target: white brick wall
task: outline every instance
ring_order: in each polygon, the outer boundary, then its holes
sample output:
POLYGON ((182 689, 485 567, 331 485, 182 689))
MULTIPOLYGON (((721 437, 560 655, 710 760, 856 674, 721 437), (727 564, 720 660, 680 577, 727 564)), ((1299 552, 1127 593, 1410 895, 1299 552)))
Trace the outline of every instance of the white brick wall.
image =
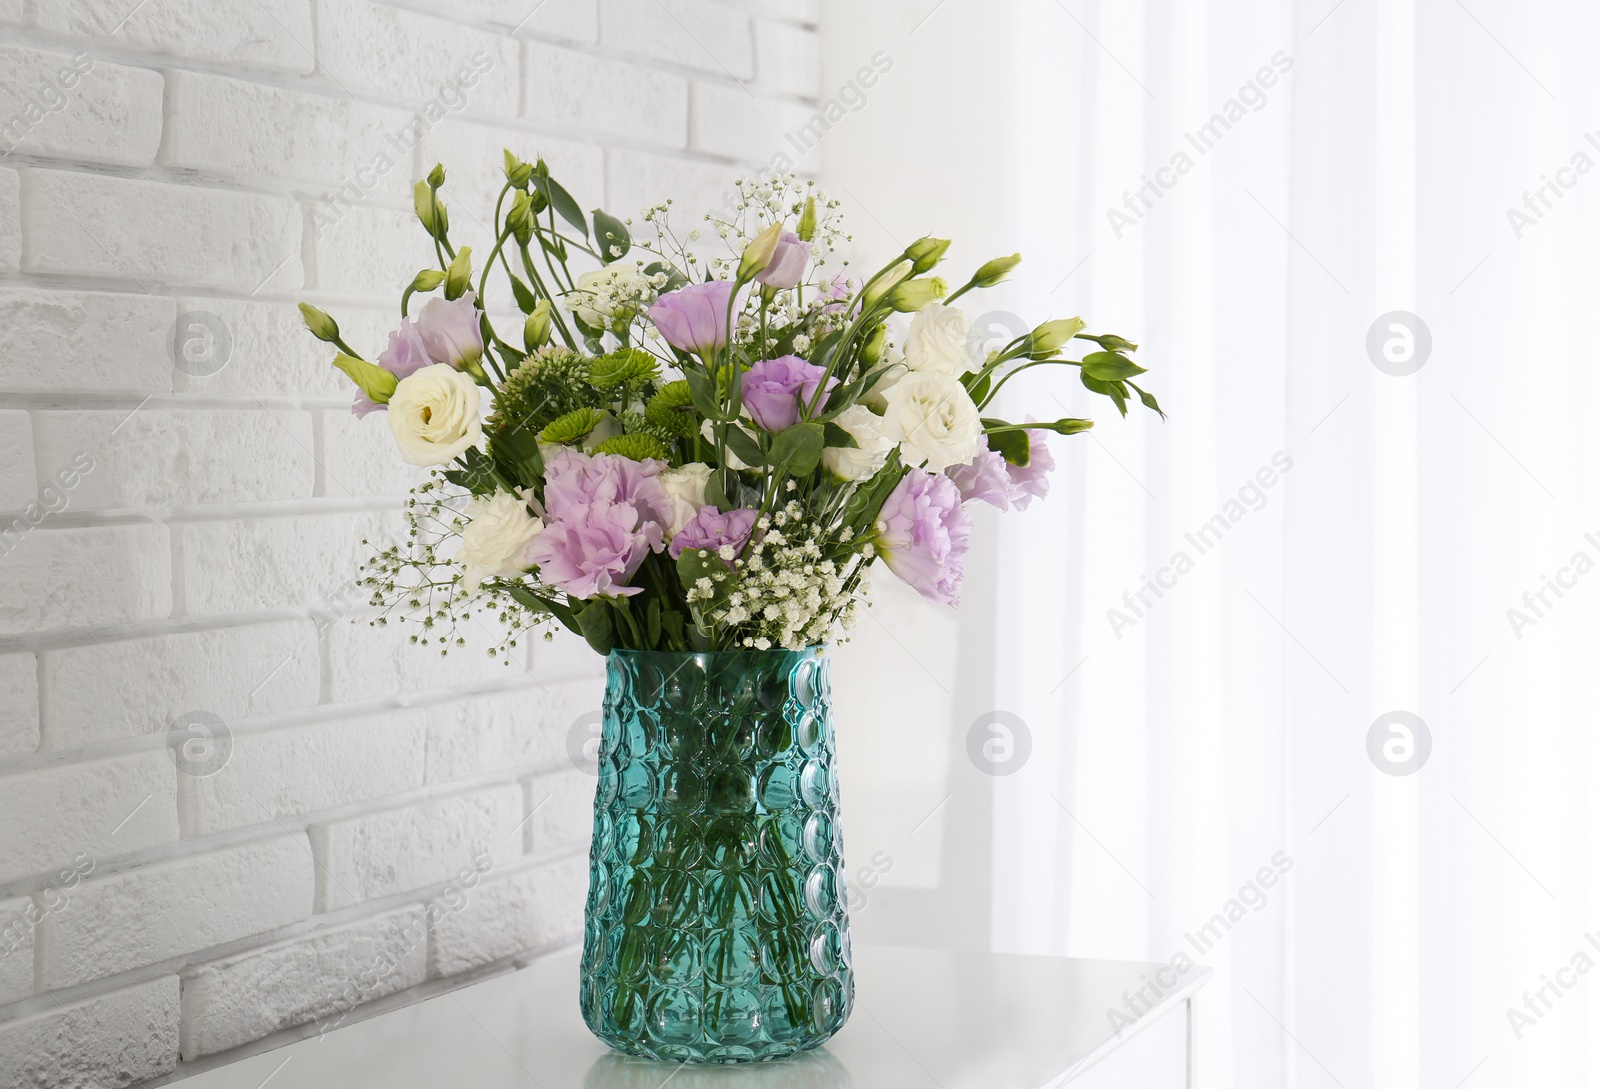
POLYGON ((670 195, 688 227, 723 200, 735 175, 766 166, 818 94, 814 0, 544 0, 390 0, 147 0, 135 7, 92 0, 0 0, 0 107, 0 869, 0 1086, 128 1086, 310 1022, 345 1018, 350 1007, 509 958, 580 932, 593 779, 567 751, 600 706, 602 664, 574 637, 526 641, 504 666, 471 647, 442 660, 407 643, 405 628, 370 628, 355 565, 401 529, 397 503, 418 474, 398 461, 382 419, 352 419, 348 386, 301 324, 294 302, 306 298, 336 313, 350 343, 376 353, 395 322, 399 288, 434 255, 410 214, 409 186, 437 160, 446 163, 454 234, 480 246, 501 181, 500 148, 545 158, 582 205, 628 217, 670 195), (186 726, 198 714, 220 724, 209 739, 186 726), (61 101, 28 121, 28 100, 61 101))

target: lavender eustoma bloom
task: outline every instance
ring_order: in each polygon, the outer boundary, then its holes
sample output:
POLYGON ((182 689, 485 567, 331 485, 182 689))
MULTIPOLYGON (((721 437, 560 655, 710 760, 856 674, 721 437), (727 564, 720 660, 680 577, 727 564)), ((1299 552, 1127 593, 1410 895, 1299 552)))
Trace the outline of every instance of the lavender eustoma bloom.
POLYGON ((421 309, 416 320, 416 329, 432 362, 447 364, 459 370, 481 357, 484 348, 475 292, 469 290, 453 301, 437 297, 429 300, 421 309))
POLYGON ((568 507, 562 517, 549 522, 528 547, 524 558, 539 569, 540 580, 575 598, 624 597, 643 592, 641 587, 626 586, 651 550, 660 551, 662 540, 661 524, 641 517, 639 510, 629 503, 594 502, 568 507))
MULTIPOLYGON (((809 407, 825 375, 827 369, 792 355, 756 362, 743 377, 741 385, 742 400, 752 419, 764 429, 776 433, 801 421, 802 406, 809 407)), ((839 384, 838 378, 829 378, 826 389, 830 391, 839 384)))
POLYGON ((963 502, 984 501, 1003 511, 1008 510, 1014 498, 1016 489, 1011 476, 1009 465, 1001 454, 988 448, 986 436, 979 452, 972 461, 947 467, 943 472, 959 489, 963 502))
MULTIPOLYGON (((1039 429, 1028 429, 1030 453, 1028 466, 1017 466, 1006 463, 1006 469, 1012 482, 1011 499, 1017 510, 1025 510, 1035 497, 1042 499, 1048 494, 1049 488, 1048 474, 1054 470, 1056 465, 1044 432, 1039 429)), ((1034 417, 1028 416, 1026 422, 1034 422, 1034 417)))
MULTIPOLYGON (((407 377, 416 371, 435 362, 429 355, 415 322, 407 320, 402 322, 400 329, 390 332, 388 345, 378 357, 377 364, 390 372, 398 379, 407 377)), ((387 408, 374 402, 358 388, 351 410, 358 417, 363 417, 373 411, 387 408)))
POLYGON ((729 307, 735 285, 732 281, 712 281, 690 285, 662 296, 646 312, 661 334, 674 348, 704 355, 727 344, 729 307))
POLYGON ((894 573, 933 604, 957 605, 972 524, 970 516, 962 509, 960 489, 948 477, 915 469, 908 472, 890 495, 879 514, 875 549, 894 573))
POLYGON ((730 544, 737 552, 742 550, 749 539, 757 518, 757 511, 750 508, 738 508, 724 513, 714 505, 705 505, 696 514, 672 540, 668 548, 669 555, 676 561, 685 549, 708 549, 715 552, 730 544))
POLYGON ((766 267, 754 278, 767 287, 782 290, 794 288, 800 282, 811 253, 812 243, 801 240, 793 231, 783 231, 772 257, 766 267))

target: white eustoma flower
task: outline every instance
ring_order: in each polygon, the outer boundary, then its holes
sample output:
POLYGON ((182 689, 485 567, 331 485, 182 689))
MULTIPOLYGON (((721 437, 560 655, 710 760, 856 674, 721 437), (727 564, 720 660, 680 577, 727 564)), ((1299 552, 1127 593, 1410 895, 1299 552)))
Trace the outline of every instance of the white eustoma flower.
POLYGON ((887 433, 885 421, 863 405, 857 404, 844 409, 833 422, 857 441, 857 448, 826 447, 822 454, 822 463, 829 472, 846 481, 861 481, 870 478, 882 468, 896 445, 896 440, 887 433))
POLYGON ((531 515, 527 502, 528 492, 518 494, 498 492, 491 496, 475 496, 468 504, 464 514, 466 524, 461 533, 462 544, 458 558, 465 570, 463 584, 468 591, 476 591, 484 579, 498 576, 515 577, 531 567, 525 558, 527 548, 543 529, 543 521, 531 515))
POLYGON ((671 521, 667 528, 667 537, 674 537, 693 519, 705 502, 705 487, 712 471, 711 466, 701 463, 692 463, 681 467, 670 469, 660 474, 657 479, 661 482, 672 509, 671 521))
POLYGON ((949 375, 958 375, 970 369, 969 321, 963 310, 934 300, 922 307, 912 318, 904 346, 905 361, 913 372, 931 371, 949 375))
POLYGON ((480 441, 482 435, 479 388, 469 375, 446 364, 434 364, 420 369, 400 380, 388 403, 388 421, 405 461, 422 466, 446 464, 480 441))
POLYGON ((888 435, 906 446, 905 459, 910 465, 922 464, 930 472, 940 472, 946 467, 971 461, 980 449, 982 425, 977 408, 963 385, 953 377, 933 370, 909 373, 886 393, 885 429, 888 435))

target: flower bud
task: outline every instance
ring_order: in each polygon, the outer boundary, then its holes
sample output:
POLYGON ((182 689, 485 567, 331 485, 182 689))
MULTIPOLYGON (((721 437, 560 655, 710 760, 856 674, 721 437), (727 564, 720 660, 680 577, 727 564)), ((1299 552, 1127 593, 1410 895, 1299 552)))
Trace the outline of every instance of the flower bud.
POLYGON ((891 307, 898 312, 907 313, 919 311, 925 306, 943 297, 947 292, 947 285, 943 279, 935 277, 907 280, 899 285, 888 295, 888 301, 891 307))
POLYGON ((433 291, 441 285, 446 279, 446 272, 435 269, 423 269, 417 274, 412 282, 411 287, 413 291, 425 293, 433 291))
POLYGON ((507 148, 504 152, 504 172, 509 183, 515 188, 521 189, 526 186, 534 168, 530 165, 521 161, 507 148))
POLYGON ((454 300, 459 298, 470 288, 472 271, 471 262, 471 246, 462 246, 453 259, 445 275, 445 296, 447 300, 454 300))
POLYGON ((440 240, 448 230, 448 218, 445 207, 438 199, 435 189, 426 181, 420 181, 414 187, 414 210, 419 220, 431 236, 440 240))
POLYGON ((1081 318, 1055 320, 1042 324, 1033 330, 1029 337, 1029 355, 1036 359, 1054 355, 1087 326, 1081 318))
POLYGON ((972 281, 975 287, 986 288, 993 287, 1004 281, 1009 274, 1022 260, 1019 253, 1006 257, 996 258, 984 264, 973 276, 972 281))
POLYGON ((430 187, 436 189, 443 186, 445 178, 445 172, 442 164, 436 164, 427 177, 427 181, 430 187))
POLYGON ((817 225, 817 215, 815 197, 809 197, 806 202, 796 230, 797 236, 803 241, 809 242, 813 240, 817 225))
POLYGON ((304 323, 315 338, 328 343, 336 343, 340 336, 340 330, 335 320, 324 311, 307 303, 301 302, 299 307, 304 323))
POLYGON ((926 236, 912 243, 905 251, 905 257, 913 263, 913 274, 920 275, 929 271, 940 262, 951 243, 950 241, 926 236))
POLYGON ((912 273, 912 266, 910 262, 902 260, 868 286, 862 293, 862 309, 869 309, 877 305, 879 301, 912 273))
POLYGON ((868 367, 874 366, 882 360, 887 342, 887 329, 886 325, 879 323, 868 336, 862 348, 862 359, 868 367))
POLYGON ((738 282, 747 282, 767 267, 776 251, 782 232, 782 223, 778 222, 771 225, 747 245, 742 255, 737 275, 738 282))
POLYGON ((551 335, 552 308, 548 299, 539 299, 525 321, 524 336, 525 348, 530 354, 550 342, 551 335))

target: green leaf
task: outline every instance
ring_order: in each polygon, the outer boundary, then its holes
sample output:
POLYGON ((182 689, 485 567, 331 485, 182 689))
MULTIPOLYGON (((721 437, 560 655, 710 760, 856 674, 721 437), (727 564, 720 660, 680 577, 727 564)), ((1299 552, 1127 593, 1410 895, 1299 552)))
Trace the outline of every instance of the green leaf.
POLYGON ((736 505, 727 495, 724 488, 723 479, 724 474, 719 471, 714 471, 707 480, 704 494, 706 503, 717 507, 720 511, 725 512, 734 509, 736 505))
POLYGON ((816 469, 824 446, 824 425, 816 422, 801 422, 787 428, 776 436, 769 454, 769 463, 795 476, 806 476, 816 469))
POLYGON ((725 443, 734 455, 751 468, 756 468, 766 464, 767 459, 754 439, 741 427, 736 424, 727 424, 725 428, 725 443))
MULTIPOLYGON (((990 449, 999 452, 1008 463, 1021 467, 1028 466, 1030 458, 1030 446, 1026 430, 1003 430, 988 433, 986 437, 990 449)), ((984 419, 985 426, 1004 425, 1004 421, 984 419)))
POLYGON ((907 471, 902 464, 897 450, 879 472, 855 489, 845 502, 840 514, 840 526, 849 527, 857 537, 872 528, 885 501, 907 471))
POLYGON ((498 490, 499 484, 493 463, 483 451, 475 447, 470 447, 459 457, 464 468, 448 470, 444 474, 446 479, 478 496, 492 495, 498 490))
POLYGON ((530 179, 532 183, 560 216, 573 226, 581 231, 585 239, 589 238, 589 230, 587 222, 578 204, 562 186, 547 174, 536 170, 530 179))
POLYGON ((662 294, 674 291, 687 285, 689 281, 678 268, 662 261, 655 261, 646 265, 643 269, 643 274, 648 277, 653 277, 660 274, 665 274, 668 279, 659 289, 662 294))
POLYGON ((692 401, 697 410, 707 419, 718 420, 723 418, 718 399, 715 384, 709 375, 698 369, 687 369, 685 373, 685 379, 688 383, 692 401))
POLYGON ((992 385, 993 372, 985 370, 974 372, 969 372, 961 377, 961 382, 966 388, 973 402, 980 405, 988 395, 992 385))
POLYGON ((859 444, 852 434, 833 422, 825 422, 824 427, 824 446, 831 448, 859 448, 859 444))
POLYGON ((340 352, 331 363, 345 373, 369 399, 379 404, 387 404, 399 383, 396 376, 385 368, 340 352))
POLYGON ((514 275, 510 275, 512 291, 520 311, 526 315, 532 312, 537 304, 537 298, 530 288, 514 275))
POLYGON ((580 632, 595 651, 602 655, 608 655, 616 643, 614 623, 611 613, 611 605, 603 599, 597 599, 590 602, 582 610, 575 613, 575 618, 580 632))
POLYGON ((1100 352, 1088 355, 1082 362, 1083 373, 1100 380, 1108 382, 1116 382, 1145 372, 1144 368, 1140 367, 1127 357, 1115 352, 1100 352))
POLYGON ((500 584, 513 599, 531 611, 537 613, 547 613, 575 634, 583 635, 578 625, 572 609, 566 606, 539 596, 523 585, 512 583, 500 584))
POLYGON ((710 580, 713 597, 697 600, 693 606, 703 613, 717 610, 724 607, 737 582, 732 576, 727 565, 713 552, 707 549, 684 549, 677 562, 677 569, 680 582, 685 590, 695 587, 702 578, 710 580))
POLYGON ((543 480, 543 461, 538 446, 538 431, 521 423, 508 426, 492 434, 490 440, 491 453, 503 476, 523 487, 533 487, 543 480))
POLYGON ((603 263, 608 264, 626 255, 631 248, 631 237, 626 225, 620 220, 597 208, 593 210, 594 231, 603 263))
POLYGON ((1125 418, 1126 412, 1127 389, 1119 382, 1104 381, 1091 377, 1085 370, 1081 375, 1081 380, 1084 386, 1092 391, 1108 397, 1115 403, 1125 418))

